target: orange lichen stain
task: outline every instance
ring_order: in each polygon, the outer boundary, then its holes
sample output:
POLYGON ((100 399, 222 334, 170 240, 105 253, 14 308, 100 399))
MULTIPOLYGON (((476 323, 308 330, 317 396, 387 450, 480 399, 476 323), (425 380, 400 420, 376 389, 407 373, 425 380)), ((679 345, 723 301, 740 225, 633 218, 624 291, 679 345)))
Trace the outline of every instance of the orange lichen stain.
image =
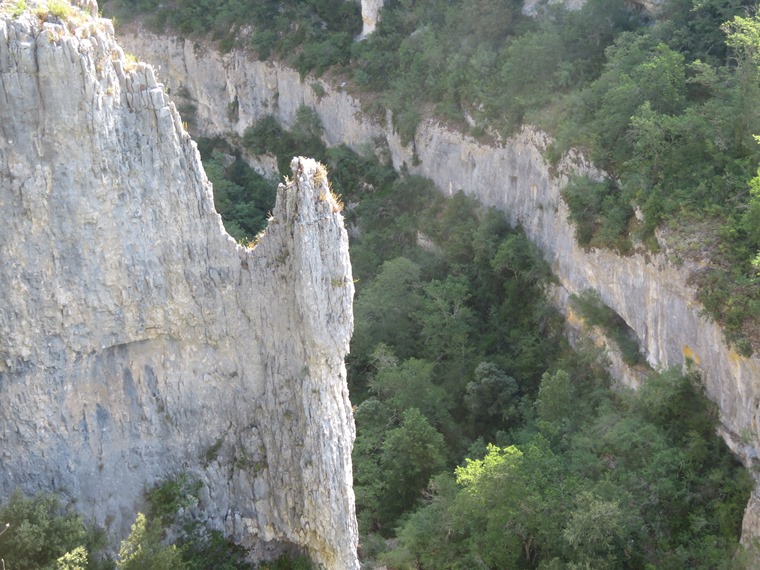
POLYGON ((684 345, 682 352, 685 360, 693 362, 696 366, 700 366, 700 358, 688 345, 684 345))
POLYGON ((728 352, 728 356, 731 363, 734 364, 738 364, 744 360, 746 358, 742 356, 732 349, 731 348, 728 352))
POLYGON ((585 325, 585 319, 580 315, 575 312, 570 308, 568 308, 566 318, 568 323, 572 325, 581 326, 585 325))
POLYGON ((596 347, 601 348, 607 348, 607 342, 604 334, 599 327, 589 327, 584 317, 574 311, 570 308, 567 308, 566 321, 570 326, 580 330, 583 330, 588 337, 592 339, 596 347))

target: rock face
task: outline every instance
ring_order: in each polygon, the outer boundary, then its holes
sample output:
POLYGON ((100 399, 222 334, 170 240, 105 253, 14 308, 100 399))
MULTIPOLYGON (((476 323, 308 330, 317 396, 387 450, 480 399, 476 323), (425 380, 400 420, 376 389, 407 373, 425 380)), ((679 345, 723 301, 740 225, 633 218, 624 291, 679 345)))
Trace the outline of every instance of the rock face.
MULTIPOLYGON (((394 165, 433 179, 442 192, 451 193, 461 189, 485 204, 502 209, 513 224, 521 224, 529 238, 541 248, 560 283, 555 296, 559 306, 567 311, 569 324, 577 323, 568 307, 567 298, 588 288, 596 289, 605 303, 617 312, 637 335, 644 358, 655 368, 694 366, 702 375, 707 394, 720 409, 720 430, 723 438, 749 468, 758 462, 760 407, 760 357, 743 358, 725 345, 721 328, 703 317, 693 288, 688 285, 689 268, 672 265, 665 254, 620 256, 606 250, 584 250, 577 246, 560 191, 570 173, 579 172, 597 176, 601 175, 578 154, 569 153, 554 171, 541 154, 549 142, 548 136, 528 128, 502 145, 488 146, 430 120, 421 123, 412 145, 404 146, 388 119, 380 123, 363 116, 359 100, 324 83, 317 97, 311 79, 302 82, 297 72, 275 64, 248 60, 245 53, 234 51, 224 56, 210 46, 144 33, 130 33, 121 38, 135 53, 160 65, 162 77, 173 87, 183 86, 197 103, 196 125, 205 135, 241 133, 259 117, 271 113, 286 127, 294 122, 298 106, 306 105, 316 110, 324 126, 325 143, 346 144, 360 151, 366 143, 387 148, 394 165), (240 114, 232 122, 224 109, 237 96, 240 114)), ((638 376, 618 359, 614 371, 623 381, 635 385, 638 376)), ((760 519, 753 513, 760 499, 750 501, 747 521, 760 519)), ((749 521, 746 528, 760 528, 749 521)))
POLYGON ((361 9, 363 25, 363 29, 360 36, 360 40, 371 34, 375 31, 379 18, 379 13, 384 4, 385 0, 361 0, 361 9))
POLYGON ((293 182, 280 186, 269 229, 253 249, 244 249, 225 233, 195 146, 150 66, 129 62, 115 42, 110 22, 76 10, 65 23, 52 16, 0 14, 0 205, 4 219, 0 234, 0 399, 0 495, 7 496, 16 486, 27 492, 57 490, 76 498, 76 507, 91 521, 123 537, 144 503, 143 490, 183 472, 203 484, 195 512, 211 526, 223 530, 260 557, 273 553, 278 544, 296 544, 327 568, 358 569, 351 458, 354 429, 343 363, 351 334, 353 286, 345 230, 321 166, 308 159, 293 159, 293 182))
POLYGON ((580 10, 587 0, 524 0, 522 10, 523 14, 533 17, 539 16, 548 6, 561 5, 566 9, 570 11, 580 10))

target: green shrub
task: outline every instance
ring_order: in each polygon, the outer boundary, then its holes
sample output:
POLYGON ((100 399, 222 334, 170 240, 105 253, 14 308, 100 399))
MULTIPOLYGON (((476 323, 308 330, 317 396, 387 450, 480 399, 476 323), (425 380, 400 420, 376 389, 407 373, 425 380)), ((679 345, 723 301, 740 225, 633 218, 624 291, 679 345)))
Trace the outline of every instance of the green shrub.
POLYGON ((642 358, 638 340, 635 333, 627 324, 623 318, 612 309, 603 303, 598 293, 592 289, 588 289, 577 295, 571 295, 570 300, 571 304, 584 318, 590 326, 600 326, 608 337, 616 343, 625 363, 632 366, 641 362, 642 358))
POLYGON ((15 18, 19 16, 25 12, 27 8, 27 4, 26 0, 16 0, 16 2, 12 9, 12 14, 15 18))
POLYGON ((585 177, 575 176, 561 192, 570 212, 568 218, 575 225, 575 236, 579 245, 611 248, 625 254, 630 248, 630 242, 628 238, 628 225, 633 215, 633 210, 625 195, 612 180, 598 182, 585 177))
POLYGON ((64 21, 66 20, 75 13, 75 8, 66 0, 47 0, 47 7, 49 12, 53 15, 64 21))
POLYGON ((146 496, 150 507, 148 513, 151 520, 156 520, 164 524, 170 524, 179 510, 197 504, 197 494, 203 484, 199 481, 191 481, 187 474, 183 473, 147 491, 146 496))
POLYGON ((186 526, 178 542, 179 550, 182 558, 186 565, 187 570, 247 570, 252 567, 246 560, 246 551, 242 547, 235 545, 225 538, 220 531, 207 529, 202 523, 194 522, 186 526))
POLYGON ((82 550, 91 554, 89 563, 86 567, 91 570, 102 568, 99 552, 104 545, 103 534, 87 528, 81 517, 68 507, 64 507, 57 495, 41 493, 33 497, 26 497, 16 490, 10 497, 7 503, 0 507, 0 525, 10 524, 0 537, 0 558, 4 560, 8 570, 33 570, 59 568, 74 565, 75 561, 82 559, 82 550), (56 564, 61 559, 60 565, 56 564))
POLYGON ((260 567, 261 570, 316 570, 316 566, 307 555, 292 555, 286 554, 273 561, 263 563, 260 567))
POLYGON ((163 533, 160 527, 149 523, 144 514, 138 513, 136 520, 132 527, 130 534, 121 544, 116 565, 117 570, 185 570, 187 566, 182 559, 179 551, 175 545, 165 545, 161 543, 163 533))

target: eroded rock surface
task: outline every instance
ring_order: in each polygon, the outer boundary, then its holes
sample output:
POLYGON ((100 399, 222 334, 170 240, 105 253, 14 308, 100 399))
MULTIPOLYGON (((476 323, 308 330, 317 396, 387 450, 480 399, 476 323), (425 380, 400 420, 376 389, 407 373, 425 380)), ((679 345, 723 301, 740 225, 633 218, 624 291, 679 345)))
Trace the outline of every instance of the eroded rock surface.
POLYGON ((2 212, 0 284, 0 495, 6 496, 17 486, 25 491, 58 490, 75 499, 77 508, 90 520, 123 537, 144 503, 143 490, 183 472, 203 483, 196 512, 212 526, 223 530, 262 557, 275 545, 288 542, 302 547, 328 569, 358 568, 351 461, 354 427, 345 378, 344 360, 352 330, 353 287, 346 234, 322 167, 308 159, 293 159, 293 182, 279 187, 276 207, 266 233, 253 250, 241 247, 225 233, 195 147, 151 66, 129 62, 115 41, 110 21, 92 17, 93 0, 64 21, 51 16, 0 14, 0 208, 2 212))

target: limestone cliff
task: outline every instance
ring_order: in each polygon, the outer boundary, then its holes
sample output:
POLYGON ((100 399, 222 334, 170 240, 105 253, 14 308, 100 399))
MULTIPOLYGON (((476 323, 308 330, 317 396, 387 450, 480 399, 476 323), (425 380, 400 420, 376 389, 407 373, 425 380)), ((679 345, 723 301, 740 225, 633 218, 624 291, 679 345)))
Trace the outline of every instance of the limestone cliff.
POLYGON ((360 39, 365 38, 374 32, 379 21, 380 15, 380 10, 382 9, 385 0, 361 0, 361 11, 362 15, 363 29, 360 35, 360 39))
MULTIPOLYGON (((568 295, 594 287, 605 303, 617 312, 637 335, 645 360, 654 368, 693 365, 701 372, 708 396, 719 405, 721 435, 748 467, 756 466, 760 444, 760 357, 743 358, 726 346, 719 326, 703 317, 692 286, 687 285, 691 267, 673 265, 666 254, 639 254, 622 257, 606 250, 585 250, 577 246, 560 189, 573 171, 600 175, 578 153, 568 153, 555 171, 542 156, 550 138, 529 128, 503 144, 488 146, 428 119, 420 125, 412 145, 404 146, 388 118, 380 123, 363 116, 359 100, 323 82, 319 97, 312 88, 314 79, 301 80, 297 72, 273 63, 250 61, 245 52, 235 51, 223 55, 211 47, 173 38, 135 32, 124 35, 123 40, 138 55, 160 64, 162 76, 173 87, 183 86, 197 104, 196 125, 205 135, 241 133, 259 117, 272 112, 283 125, 292 125, 300 104, 315 108, 323 124, 326 144, 344 143, 358 149, 367 143, 387 145, 394 165, 433 179, 442 192, 450 193, 461 189, 485 204, 502 209, 513 224, 521 224, 529 238, 540 247, 561 284, 556 293, 557 304, 568 312, 570 326, 579 325, 568 308, 568 295), (239 112, 232 122, 225 106, 237 96, 239 112)), ((760 499, 752 499, 747 514, 745 531, 760 527, 755 518, 760 506, 760 499)), ((614 372, 631 385, 637 383, 637 374, 617 359, 614 372)))
POLYGON ((225 233, 195 146, 150 66, 127 59, 115 41, 110 21, 91 17, 92 1, 60 18, 36 6, 16 18, 8 2, 0 4, 0 246, 4 260, 0 269, 0 495, 7 496, 16 486, 28 492, 58 489, 76 500, 76 507, 89 519, 122 537, 143 505, 143 490, 183 471, 203 483, 196 512, 261 557, 279 543, 297 544, 328 569, 358 568, 351 462, 354 427, 343 366, 352 328, 353 285, 345 231, 322 168, 309 159, 293 159, 293 182, 280 186, 272 219, 255 248, 244 249, 225 233))

